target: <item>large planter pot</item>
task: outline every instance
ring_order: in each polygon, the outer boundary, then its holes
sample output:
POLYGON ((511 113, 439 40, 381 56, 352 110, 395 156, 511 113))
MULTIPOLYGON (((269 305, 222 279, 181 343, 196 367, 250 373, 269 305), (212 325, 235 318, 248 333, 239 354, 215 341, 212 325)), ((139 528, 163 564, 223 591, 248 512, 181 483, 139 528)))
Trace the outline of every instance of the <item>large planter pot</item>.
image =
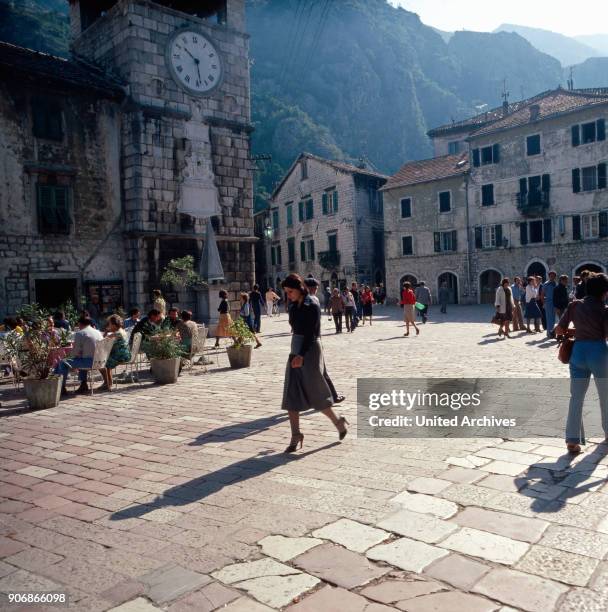
POLYGON ((23 382, 27 399, 32 409, 44 409, 58 406, 60 401, 62 381, 61 377, 55 376, 44 379, 24 379, 23 382))
POLYGON ((179 372, 179 368, 181 359, 177 358, 157 360, 159 359, 153 359, 150 361, 151 365, 151 373, 155 381, 160 384, 171 384, 177 382, 179 372))
POLYGON ((235 369, 249 367, 251 362, 251 358, 253 347, 251 344, 238 347, 232 346, 227 347, 227 353, 231 368, 235 369))

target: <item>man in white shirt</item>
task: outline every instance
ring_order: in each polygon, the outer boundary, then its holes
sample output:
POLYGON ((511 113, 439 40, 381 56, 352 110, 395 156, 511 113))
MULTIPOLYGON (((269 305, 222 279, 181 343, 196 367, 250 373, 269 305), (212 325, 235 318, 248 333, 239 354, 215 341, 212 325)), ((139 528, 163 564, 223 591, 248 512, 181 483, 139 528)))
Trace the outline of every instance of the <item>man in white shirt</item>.
MULTIPOLYGON (((73 347, 71 351, 70 357, 60 362, 55 371, 63 376, 62 395, 67 394, 66 382, 68 373, 70 369, 88 368, 92 366, 96 343, 103 339, 102 333, 91 326, 92 322, 90 318, 82 316, 78 321, 78 325, 79 331, 75 332, 73 347)), ((86 372, 80 370, 79 374, 80 386, 76 393, 83 394, 90 392, 87 383, 86 372)))

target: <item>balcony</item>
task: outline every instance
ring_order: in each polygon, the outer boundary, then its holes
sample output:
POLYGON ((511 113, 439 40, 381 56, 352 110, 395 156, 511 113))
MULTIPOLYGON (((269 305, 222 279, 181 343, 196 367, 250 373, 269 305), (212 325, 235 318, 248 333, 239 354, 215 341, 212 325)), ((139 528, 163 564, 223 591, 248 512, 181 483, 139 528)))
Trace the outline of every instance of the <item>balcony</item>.
POLYGON ((549 191, 532 191, 528 192, 521 192, 517 194, 517 207, 523 215, 534 216, 544 214, 544 211, 550 206, 550 195, 549 191))
POLYGON ((320 266, 328 270, 332 270, 338 268, 340 264, 340 252, 337 250, 330 250, 328 251, 322 251, 318 253, 318 259, 320 266))

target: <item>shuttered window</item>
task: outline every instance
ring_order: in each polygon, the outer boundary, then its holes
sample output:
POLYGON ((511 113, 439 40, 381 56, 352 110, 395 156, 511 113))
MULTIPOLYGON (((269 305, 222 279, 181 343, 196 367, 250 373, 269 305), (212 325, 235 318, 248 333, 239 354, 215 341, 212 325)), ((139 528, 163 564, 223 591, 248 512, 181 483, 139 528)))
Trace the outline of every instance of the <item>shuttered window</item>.
POLYGON ((412 255, 413 253, 413 240, 412 236, 403 236, 402 239, 402 255, 406 256, 407 255, 412 255))
POLYGON ((68 186, 48 185, 39 185, 37 187, 37 203, 38 231, 42 234, 70 234, 71 220, 69 206, 70 194, 70 190, 68 186))
POLYGON ((576 147, 581 145, 588 144, 598 141, 604 141, 606 137, 605 119, 602 118, 595 121, 589 122, 583 124, 571 126, 571 138, 572 146, 576 147))
POLYGON ((457 251, 457 231, 452 229, 451 231, 439 232, 434 232, 434 252, 446 252, 457 251))
POLYGON ((402 198, 400 201, 401 214, 401 218, 411 218, 412 214, 411 198, 402 198))
POLYGON ((449 212, 451 209, 451 192, 449 191, 439 192, 439 213, 449 212))
POLYGON ((494 185, 492 184, 482 185, 481 194, 482 195, 481 202, 482 206, 489 206, 494 205, 495 201, 494 200, 494 185))

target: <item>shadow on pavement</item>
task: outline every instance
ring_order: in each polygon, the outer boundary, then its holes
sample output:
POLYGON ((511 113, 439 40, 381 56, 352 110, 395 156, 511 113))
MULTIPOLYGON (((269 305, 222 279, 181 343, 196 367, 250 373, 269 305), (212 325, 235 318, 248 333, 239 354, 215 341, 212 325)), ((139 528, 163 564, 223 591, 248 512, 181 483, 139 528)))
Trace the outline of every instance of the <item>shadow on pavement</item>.
POLYGON ((527 491, 533 491, 536 486, 539 497, 535 497, 531 503, 530 509, 539 513, 550 513, 557 512, 567 504, 566 499, 581 495, 600 485, 604 484, 608 479, 600 477, 592 478, 591 473, 602 459, 608 455, 608 444, 598 444, 593 451, 572 467, 572 463, 576 456, 566 453, 558 458, 552 463, 536 463, 531 465, 525 476, 518 476, 513 480, 520 492, 524 487, 528 487, 527 491), (542 498, 543 493, 553 486, 558 486, 568 478, 568 484, 564 493, 557 499, 542 498))
POLYGON ((110 516, 110 520, 117 521, 133 518, 138 518, 158 509, 190 504, 201 500, 220 491, 226 486, 238 483, 266 473, 278 467, 334 447, 341 443, 336 441, 312 450, 295 454, 275 453, 271 451, 265 451, 256 456, 237 462, 167 490, 150 503, 146 504, 138 504, 114 513, 110 516))

